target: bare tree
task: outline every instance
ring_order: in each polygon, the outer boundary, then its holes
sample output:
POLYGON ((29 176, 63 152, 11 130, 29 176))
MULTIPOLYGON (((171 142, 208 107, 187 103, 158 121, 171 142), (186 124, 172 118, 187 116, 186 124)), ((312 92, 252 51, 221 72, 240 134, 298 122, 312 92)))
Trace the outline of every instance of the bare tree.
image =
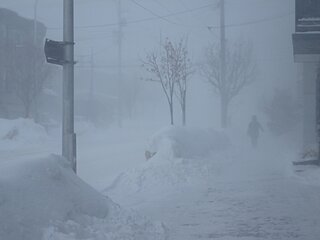
POLYGON ((229 105, 233 98, 239 94, 241 90, 252 82, 256 73, 256 65, 253 60, 252 49, 252 45, 248 43, 240 42, 232 46, 232 48, 226 48, 226 59, 225 66, 226 72, 225 81, 221 81, 221 73, 220 48, 214 45, 210 45, 206 50, 205 55, 205 63, 201 66, 202 73, 207 80, 218 92, 220 97, 221 123, 222 127, 227 126, 228 112, 229 105))
POLYGON ((181 108, 182 118, 182 123, 184 127, 186 124, 186 114, 187 94, 188 78, 192 73, 192 65, 190 59, 188 58, 187 41, 182 39, 181 39, 179 43, 176 45, 175 50, 176 54, 177 70, 179 76, 177 80, 177 87, 175 90, 175 94, 177 98, 181 108))
POLYGON ((182 48, 182 42, 174 44, 167 39, 161 48, 160 53, 152 52, 146 56, 146 58, 143 62, 143 66, 152 76, 146 80, 157 82, 159 82, 166 97, 169 106, 170 114, 171 125, 175 124, 174 123, 174 108, 173 108, 175 88, 182 76, 182 67, 181 56, 180 56, 182 48))

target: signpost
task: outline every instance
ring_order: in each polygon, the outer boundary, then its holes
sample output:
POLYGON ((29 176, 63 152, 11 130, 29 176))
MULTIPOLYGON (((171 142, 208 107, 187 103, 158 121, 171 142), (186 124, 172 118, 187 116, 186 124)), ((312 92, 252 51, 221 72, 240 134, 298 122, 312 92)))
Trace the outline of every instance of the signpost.
POLYGON ((292 37, 293 42, 295 62, 319 62, 320 50, 320 0, 296 0, 295 32, 292 37))
POLYGON ((296 22, 295 27, 296 25, 296 32, 311 32, 320 31, 320 1, 318 0, 296 0, 296 19, 295 17, 296 22))
POLYGON ((44 48, 46 59, 47 62, 53 64, 62 65, 66 63, 65 57, 64 56, 65 46, 64 42, 60 42, 47 39, 46 38, 45 44, 45 48, 44 48))

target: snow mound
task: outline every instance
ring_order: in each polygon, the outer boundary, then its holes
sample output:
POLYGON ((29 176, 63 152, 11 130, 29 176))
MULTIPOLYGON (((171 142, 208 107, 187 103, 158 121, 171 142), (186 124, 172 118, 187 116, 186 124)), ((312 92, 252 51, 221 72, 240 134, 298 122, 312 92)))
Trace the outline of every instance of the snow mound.
POLYGON ((320 167, 315 165, 300 165, 296 166, 290 166, 290 173, 288 170, 288 175, 294 179, 295 180, 301 183, 313 186, 320 186, 320 167))
POLYGON ((129 213, 123 210, 108 198, 102 195, 85 183, 74 174, 65 160, 57 156, 52 155, 49 158, 30 161, 2 161, 0 171, 0 239, 13 240, 32 240, 36 239, 51 240, 67 240, 86 239, 90 240, 115 239, 131 240, 152 239, 165 239, 165 233, 164 228, 161 223, 155 224, 150 222, 134 213, 129 213))
POLYGON ((176 127, 172 126, 163 129, 158 132, 152 136, 150 143, 147 149, 148 152, 155 153, 170 156, 177 158, 193 158, 204 157, 210 155, 211 153, 226 149, 229 145, 229 141, 226 135, 220 132, 218 132, 212 129, 198 129, 194 128, 176 127))
POLYGON ((48 139, 47 133, 44 127, 38 124, 34 123, 34 121, 30 119, 19 118, 14 120, 0 119, 0 139, 2 146, 7 148, 13 145, 21 144, 22 145, 26 144, 39 143, 44 141, 48 139))
POLYGON ((173 192, 179 191, 186 186, 191 187, 198 187, 205 184, 212 173, 217 172, 217 161, 213 159, 225 159, 225 151, 221 151, 227 148, 228 144, 228 140, 226 136, 213 130, 201 130, 182 128, 170 127, 156 133, 153 137, 148 151, 158 152, 150 160, 145 162, 137 168, 131 170, 120 174, 104 192, 115 200, 125 204, 125 199, 131 199, 138 196, 136 203, 143 201, 147 198, 157 199, 173 192))
POLYGON ((206 166, 201 164, 197 161, 189 161, 185 159, 177 159, 174 161, 170 161, 167 159, 163 159, 155 156, 152 160, 144 163, 139 167, 128 171, 121 174, 115 179, 111 185, 104 190, 104 193, 116 201, 120 201, 125 205, 127 204, 126 199, 128 200, 128 203, 133 202, 137 204, 144 202, 146 199, 150 200, 162 198, 166 196, 167 193, 169 195, 173 192, 180 191, 185 186, 194 186, 205 185, 206 179, 208 178, 209 168, 206 166))

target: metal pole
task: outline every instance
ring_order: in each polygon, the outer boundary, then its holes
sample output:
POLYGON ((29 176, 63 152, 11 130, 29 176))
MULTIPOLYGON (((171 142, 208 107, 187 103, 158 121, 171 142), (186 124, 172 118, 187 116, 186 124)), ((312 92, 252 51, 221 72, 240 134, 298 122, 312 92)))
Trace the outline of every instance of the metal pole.
POLYGON ((221 125, 224 129, 225 128, 227 124, 227 117, 226 106, 227 102, 226 95, 226 50, 225 26, 225 0, 221 0, 220 3, 220 49, 220 61, 221 81, 221 97, 220 95, 221 101, 221 125))
POLYGON ((88 116, 88 120, 91 120, 93 122, 95 118, 94 117, 95 112, 94 99, 94 57, 93 50, 91 47, 91 54, 90 61, 91 65, 90 76, 90 86, 89 101, 88 116))
POLYGON ((40 0, 35 0, 34 7, 34 30, 33 43, 36 44, 37 42, 37 13, 38 1, 40 0))
POLYGON ((63 35, 63 40, 66 45, 65 50, 65 58, 66 62, 63 66, 63 116, 62 139, 62 155, 69 161, 75 173, 76 171, 76 136, 74 132, 74 0, 64 0, 63 35))
POLYGON ((318 155, 316 163, 319 165, 320 165, 320 63, 318 63, 317 66, 317 70, 316 87, 316 125, 317 135, 318 151, 318 155))
POLYGON ((118 125, 121 129, 122 125, 123 109, 122 103, 123 105, 122 92, 122 88, 123 84, 122 79, 122 11, 121 0, 118 0, 118 125))
POLYGON ((38 25, 37 20, 37 13, 38 1, 40 0, 35 0, 34 7, 34 18, 33 45, 34 54, 33 58, 33 72, 35 84, 35 96, 34 100, 35 110, 35 120, 37 123, 39 119, 38 106, 39 108, 38 99, 38 84, 37 65, 37 31, 38 33, 37 29, 38 25))

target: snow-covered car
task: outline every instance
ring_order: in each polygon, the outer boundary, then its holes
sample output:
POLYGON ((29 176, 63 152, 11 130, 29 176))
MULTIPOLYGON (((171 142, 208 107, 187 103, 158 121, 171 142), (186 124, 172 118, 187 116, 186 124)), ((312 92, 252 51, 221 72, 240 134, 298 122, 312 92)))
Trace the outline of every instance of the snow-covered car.
POLYGON ((229 146, 229 141, 227 137, 224 133, 216 131, 212 129, 203 129, 180 127, 171 126, 164 128, 152 136, 147 148, 146 147, 145 156, 147 160, 151 158, 155 155, 159 153, 169 155, 176 158, 190 158, 203 157, 208 155, 213 152, 218 151, 225 149, 229 146))

